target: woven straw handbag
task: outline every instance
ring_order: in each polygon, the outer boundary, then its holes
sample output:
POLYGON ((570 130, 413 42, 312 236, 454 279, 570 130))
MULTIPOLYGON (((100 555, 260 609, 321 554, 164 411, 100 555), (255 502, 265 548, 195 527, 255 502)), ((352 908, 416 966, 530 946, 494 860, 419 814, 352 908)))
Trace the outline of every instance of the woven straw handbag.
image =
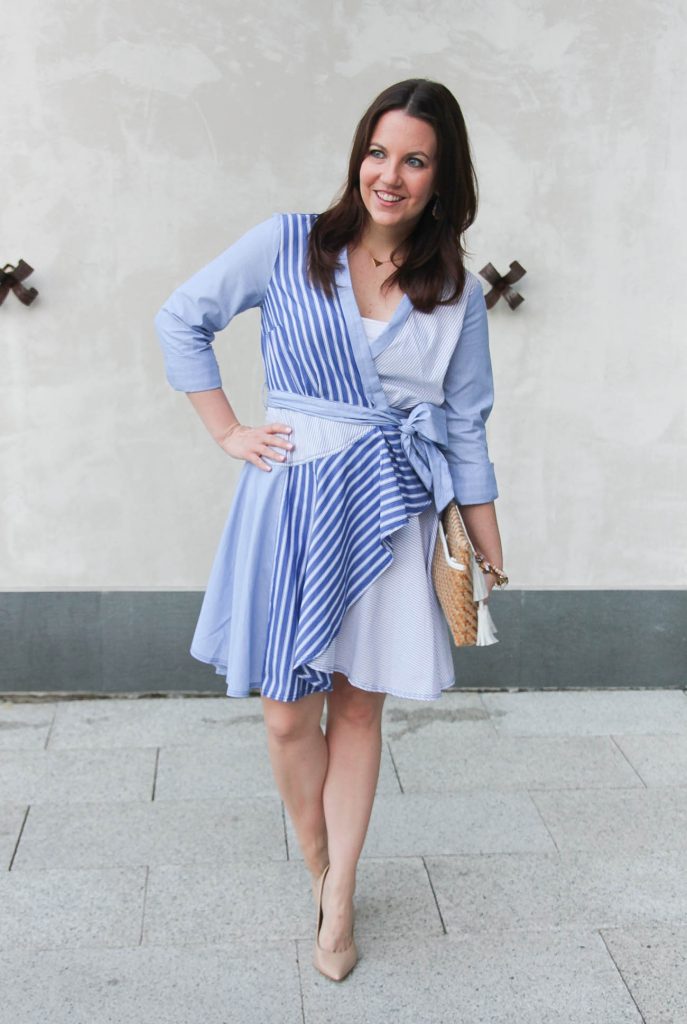
POLYGON ((485 599, 489 593, 475 550, 469 537, 457 504, 453 499, 438 517, 436 541, 432 561, 432 578, 437 596, 456 646, 484 646, 499 642, 495 635, 497 631, 485 599))

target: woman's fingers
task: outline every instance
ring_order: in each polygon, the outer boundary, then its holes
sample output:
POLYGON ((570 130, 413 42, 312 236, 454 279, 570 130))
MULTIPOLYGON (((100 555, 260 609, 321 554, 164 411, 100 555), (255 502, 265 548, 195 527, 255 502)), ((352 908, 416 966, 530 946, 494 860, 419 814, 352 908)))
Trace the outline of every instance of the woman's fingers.
POLYGON ((268 456, 272 459, 282 461, 285 459, 285 455, 280 452, 276 452, 272 449, 268 443, 262 443, 262 450, 260 454, 264 456, 268 456))
POLYGON ((291 433, 291 427, 285 424, 271 423, 260 427, 251 427, 244 425, 236 425, 235 429, 230 430, 222 441, 222 446, 227 453, 233 457, 243 459, 265 471, 271 471, 272 467, 264 460, 268 459, 283 463, 287 456, 277 449, 293 450, 294 446, 292 442, 276 435, 280 433, 291 433))
POLYGON ((259 468, 265 471, 271 471, 272 467, 263 461, 259 454, 253 452, 246 455, 246 460, 257 466, 259 468))
MULTIPOLYGON (((289 425, 271 423, 264 426, 267 433, 285 433, 290 434, 292 429, 289 425)), ((269 445, 278 446, 290 450, 294 447, 290 441, 278 437, 270 438, 269 445)))
POLYGON ((279 446, 288 450, 292 450, 294 446, 291 442, 271 435, 278 432, 288 432, 292 429, 282 424, 269 424, 264 427, 266 433, 270 435, 267 440, 258 443, 260 450, 253 452, 254 457, 251 461, 260 468, 267 471, 271 471, 272 467, 265 462, 266 459, 281 462, 285 461, 286 455, 273 449, 277 446, 279 446))

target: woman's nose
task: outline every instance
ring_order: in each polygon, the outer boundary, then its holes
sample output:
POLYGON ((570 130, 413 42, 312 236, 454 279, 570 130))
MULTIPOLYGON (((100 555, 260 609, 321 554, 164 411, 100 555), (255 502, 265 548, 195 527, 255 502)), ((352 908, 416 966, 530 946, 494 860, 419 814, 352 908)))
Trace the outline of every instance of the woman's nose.
POLYGON ((400 184, 401 177, 399 168, 397 166, 387 165, 383 169, 380 176, 382 182, 390 186, 396 185, 400 184))

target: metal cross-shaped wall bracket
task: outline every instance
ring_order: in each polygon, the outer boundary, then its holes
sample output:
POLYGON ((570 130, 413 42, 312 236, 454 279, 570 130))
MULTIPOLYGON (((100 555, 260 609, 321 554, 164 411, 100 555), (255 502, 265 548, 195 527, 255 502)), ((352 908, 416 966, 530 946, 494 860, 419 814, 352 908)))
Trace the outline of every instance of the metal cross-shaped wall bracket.
POLYGON ((20 259, 16 267, 7 263, 0 271, 0 306, 2 304, 11 289, 20 301, 26 305, 30 305, 38 295, 38 291, 34 288, 26 288, 21 283, 33 272, 33 268, 27 264, 24 260, 20 259))
POLYGON ((516 261, 511 261, 510 270, 504 277, 499 274, 491 263, 487 263, 479 272, 493 287, 485 296, 486 305, 488 309, 492 308, 502 295, 512 310, 525 300, 521 295, 513 290, 510 286, 524 276, 527 271, 516 261))

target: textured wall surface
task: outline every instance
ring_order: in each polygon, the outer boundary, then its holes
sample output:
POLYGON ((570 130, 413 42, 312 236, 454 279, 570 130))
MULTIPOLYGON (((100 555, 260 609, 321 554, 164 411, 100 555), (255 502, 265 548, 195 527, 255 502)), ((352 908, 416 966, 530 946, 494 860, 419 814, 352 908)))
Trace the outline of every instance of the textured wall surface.
MULTIPOLYGON (((187 0, 182 4, 29 0, 3 7, 3 95, 0 155, 0 265, 25 258, 41 296, 27 309, 11 294, 0 310, 0 590, 203 588, 240 468, 214 444, 183 394, 168 388, 152 323, 155 311, 173 287, 272 211, 325 209, 342 180, 353 130, 367 103, 387 84, 412 76, 438 78, 455 91, 468 123, 480 184, 480 212, 467 240, 475 273, 490 259, 502 273, 515 258, 529 271, 518 287, 527 299, 514 313, 502 302, 489 313, 496 400, 487 431, 501 495, 496 504, 512 588, 678 588, 685 584, 687 529, 684 505, 686 316, 684 159, 687 135, 687 28, 682 5, 657 1, 468 3, 362 2, 187 0)), ((215 341, 226 391, 243 422, 257 422, 261 412, 258 310, 238 317, 215 341)))

